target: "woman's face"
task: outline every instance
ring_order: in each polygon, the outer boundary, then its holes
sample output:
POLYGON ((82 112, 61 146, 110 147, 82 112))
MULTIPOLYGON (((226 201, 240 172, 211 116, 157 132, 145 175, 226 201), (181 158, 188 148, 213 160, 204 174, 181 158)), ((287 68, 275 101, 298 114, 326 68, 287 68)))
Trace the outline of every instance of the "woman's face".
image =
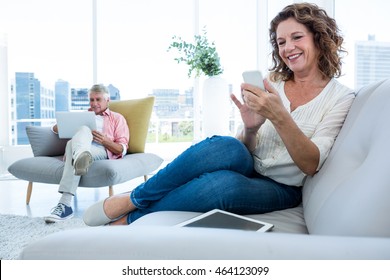
POLYGON ((277 42, 279 49, 279 54, 284 62, 294 73, 294 75, 304 75, 316 70, 318 70, 318 59, 319 51, 314 43, 313 34, 303 24, 299 23, 293 18, 289 18, 279 24, 276 30, 277 42))

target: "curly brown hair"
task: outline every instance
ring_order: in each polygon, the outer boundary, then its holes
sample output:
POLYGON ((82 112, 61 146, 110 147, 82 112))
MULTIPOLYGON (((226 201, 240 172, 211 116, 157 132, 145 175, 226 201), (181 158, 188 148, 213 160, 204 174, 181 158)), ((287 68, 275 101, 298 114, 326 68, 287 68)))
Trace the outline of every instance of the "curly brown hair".
POLYGON ((272 71, 270 76, 273 81, 280 80, 287 81, 292 79, 294 74, 287 66, 279 55, 279 49, 276 38, 277 34, 276 33, 277 28, 280 23, 290 18, 293 18, 307 27, 309 31, 313 33, 315 45, 319 50, 319 57, 318 66, 323 76, 328 78, 339 77, 341 76, 342 55, 347 53, 342 44, 344 40, 337 25, 335 20, 327 15, 326 11, 318 7, 317 5, 308 3, 298 3, 296 4, 288 5, 271 21, 269 31, 270 41, 274 51, 271 52, 273 65, 269 70, 272 71))

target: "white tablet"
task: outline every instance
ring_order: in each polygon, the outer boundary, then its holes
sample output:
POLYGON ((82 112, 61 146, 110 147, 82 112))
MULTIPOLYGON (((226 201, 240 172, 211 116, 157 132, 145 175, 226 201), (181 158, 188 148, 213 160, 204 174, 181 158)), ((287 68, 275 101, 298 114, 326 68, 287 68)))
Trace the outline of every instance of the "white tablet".
POLYGON ((67 111, 62 111, 60 112, 56 112, 56 118, 58 130, 59 138, 72 138, 75 133, 77 132, 80 127, 84 125, 88 126, 92 130, 96 130, 96 117, 94 112, 90 111, 71 112, 67 111))
POLYGON ((272 224, 267 223, 246 217, 221 210, 215 209, 195 217, 191 219, 176 225, 176 226, 181 227, 208 227, 213 228, 236 229, 250 231, 264 232, 268 231, 273 228, 272 224))

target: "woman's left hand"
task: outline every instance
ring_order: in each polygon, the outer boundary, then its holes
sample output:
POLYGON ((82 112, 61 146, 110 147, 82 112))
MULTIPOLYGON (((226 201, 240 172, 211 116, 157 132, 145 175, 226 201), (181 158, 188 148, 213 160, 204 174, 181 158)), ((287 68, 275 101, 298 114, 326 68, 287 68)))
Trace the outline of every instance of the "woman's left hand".
POLYGON ((241 85, 242 95, 245 102, 249 109, 264 117, 272 122, 276 122, 283 116, 286 111, 284 107, 281 99, 278 93, 265 78, 264 84, 266 91, 262 90, 259 88, 245 83, 241 85))

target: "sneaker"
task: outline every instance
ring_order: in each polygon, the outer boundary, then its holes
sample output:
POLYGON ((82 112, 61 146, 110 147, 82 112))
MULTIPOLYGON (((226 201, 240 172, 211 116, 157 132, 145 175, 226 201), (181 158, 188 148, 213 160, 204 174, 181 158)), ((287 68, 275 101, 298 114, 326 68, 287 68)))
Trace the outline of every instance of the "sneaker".
POLYGON ((54 207, 51 211, 51 215, 45 217, 44 219, 46 223, 53 223, 66 220, 72 218, 74 214, 72 208, 61 203, 58 203, 56 207, 54 207))
POLYGON ((80 176, 85 175, 88 171, 89 166, 92 164, 92 154, 88 151, 84 151, 77 155, 73 163, 74 171, 74 175, 80 176))

